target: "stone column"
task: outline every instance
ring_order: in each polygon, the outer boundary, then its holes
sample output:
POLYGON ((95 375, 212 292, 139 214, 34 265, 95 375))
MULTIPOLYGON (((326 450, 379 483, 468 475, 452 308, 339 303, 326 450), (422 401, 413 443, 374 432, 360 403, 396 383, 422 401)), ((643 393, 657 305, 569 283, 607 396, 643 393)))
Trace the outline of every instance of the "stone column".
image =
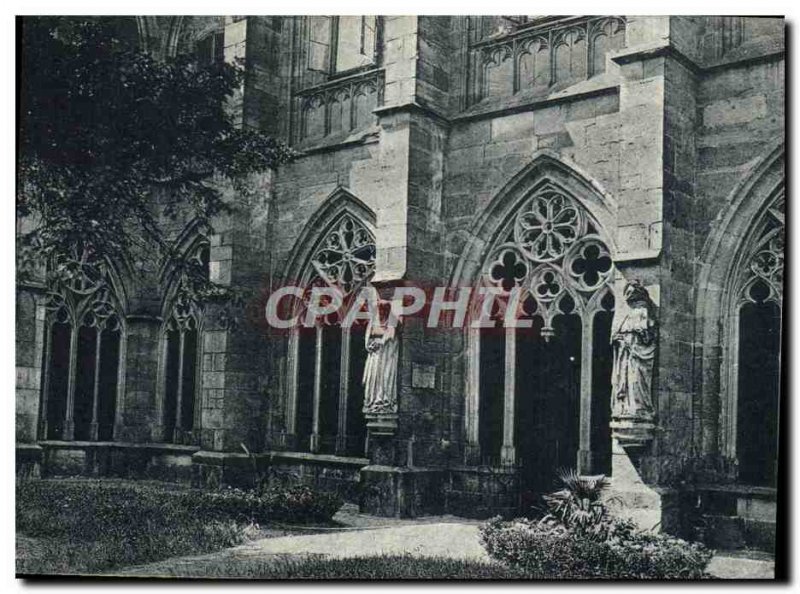
POLYGON ((501 453, 501 463, 506 466, 513 466, 516 460, 515 435, 515 407, 516 385, 516 328, 512 327, 506 328, 505 347, 505 371, 503 429, 503 443, 501 453))

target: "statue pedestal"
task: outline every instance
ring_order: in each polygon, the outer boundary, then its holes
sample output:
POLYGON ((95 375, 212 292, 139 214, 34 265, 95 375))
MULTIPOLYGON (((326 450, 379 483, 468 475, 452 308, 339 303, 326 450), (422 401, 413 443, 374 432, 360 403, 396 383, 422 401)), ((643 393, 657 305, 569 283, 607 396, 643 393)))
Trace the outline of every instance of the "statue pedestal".
POLYGON ((443 498, 440 494, 445 473, 439 469, 418 468, 378 465, 373 464, 360 469, 361 494, 359 504, 359 512, 386 517, 398 517, 405 518, 431 514, 439 514, 443 512, 443 498))
POLYGON ((397 447, 395 435, 397 428, 397 413, 364 413, 367 427, 367 449, 366 454, 372 464, 392 466, 404 463, 398 457, 397 447))
POLYGON ((630 450, 639 451, 650 443, 654 437, 655 425, 651 417, 634 417, 613 417, 610 425, 612 436, 621 447, 630 453, 630 450))
POLYGON ((604 492, 603 497, 612 514, 618 517, 632 519, 641 530, 657 530, 662 520, 662 498, 659 492, 644 482, 636 468, 634 456, 631 456, 631 448, 636 456, 640 451, 640 447, 624 448, 616 438, 612 438, 612 469, 609 488, 604 492))

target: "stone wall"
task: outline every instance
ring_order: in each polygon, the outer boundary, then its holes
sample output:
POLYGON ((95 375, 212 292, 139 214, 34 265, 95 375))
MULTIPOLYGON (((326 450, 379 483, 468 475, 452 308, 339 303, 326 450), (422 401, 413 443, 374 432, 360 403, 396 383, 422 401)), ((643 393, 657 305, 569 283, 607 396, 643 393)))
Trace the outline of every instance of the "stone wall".
MULTIPOLYGON (((648 484, 674 484, 694 459, 719 453, 721 343, 707 340, 704 328, 717 325, 722 311, 703 301, 723 288, 703 280, 716 262, 705 261, 708 238, 718 234, 744 183, 760 171, 769 155, 780 155, 785 116, 783 20, 734 17, 625 17, 624 46, 609 39, 586 48, 592 64, 579 74, 555 59, 552 85, 539 84, 534 63, 530 89, 503 60, 491 68, 488 93, 476 92, 476 61, 483 47, 498 49, 509 40, 501 34, 477 36, 465 17, 385 16, 377 64, 335 80, 305 68, 302 17, 197 18, 177 37, 178 20, 143 20, 154 52, 162 56, 189 46, 191 38, 223 27, 226 59, 245 57, 247 70, 243 92, 230 104, 242 123, 294 141, 301 153, 296 162, 224 192, 237 211, 216 221, 210 249, 212 280, 243 291, 248 297, 238 327, 219 322, 220 308, 211 305, 202 340, 202 387, 198 401, 201 432, 195 482, 222 485, 227 464, 234 482, 243 479, 241 443, 254 453, 289 449, 289 336, 263 327, 263 302, 271 290, 297 281, 304 272, 299 252, 307 253, 330 221, 320 218, 346 189, 372 215, 377 247, 375 282, 376 286, 474 284, 480 266, 500 221, 485 226, 482 217, 496 211, 514 186, 551 171, 584 185, 586 205, 612 244, 618 294, 626 280, 640 278, 658 307, 660 334, 653 393, 658 424, 653 444, 636 469, 648 484), (303 101, 313 96, 318 113, 329 114, 332 92, 350 83, 368 85, 376 107, 367 114, 354 110, 355 127, 304 138, 303 101)), ((376 489, 404 489, 405 503, 393 502, 390 513, 422 512, 433 486, 446 496, 444 506, 452 511, 511 509, 516 503, 496 470, 462 466, 467 456, 467 335, 459 330, 429 329, 421 319, 410 319, 401 328, 398 423, 391 459, 375 463, 369 480, 376 489)), ((117 437, 133 444, 160 440, 159 374, 164 280, 156 268, 124 275, 128 299, 124 394, 117 437)), ((36 441, 43 335, 43 313, 34 296, 22 292, 17 303, 17 442, 36 441)), ((347 490, 359 481, 356 461, 285 454, 270 459, 270 468, 309 484, 347 490)), ((171 222, 171 232, 179 242, 192 232, 189 220, 171 222)), ((570 19, 541 25, 556 28, 593 25, 570 19)), ((73 452, 46 455, 87 464, 73 452)), ((620 19, 603 22, 616 35, 620 19)), ((769 167, 768 175, 779 178, 783 167, 769 167)), ((379 496, 367 506, 389 506, 379 496)))

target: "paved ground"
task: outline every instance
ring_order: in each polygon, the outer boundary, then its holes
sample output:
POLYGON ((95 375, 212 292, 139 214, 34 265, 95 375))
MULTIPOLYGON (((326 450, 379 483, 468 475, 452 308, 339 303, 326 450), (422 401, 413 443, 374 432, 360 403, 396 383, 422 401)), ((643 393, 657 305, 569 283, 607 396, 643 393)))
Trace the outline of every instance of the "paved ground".
MULTIPOLYGON (((437 556, 483 560, 488 559, 478 540, 478 522, 447 516, 409 520, 363 516, 350 510, 344 510, 336 519, 347 525, 340 529, 332 529, 328 532, 316 529, 314 534, 298 534, 261 539, 238 547, 202 556, 178 558, 116 572, 116 575, 136 576, 181 575, 197 577, 202 574, 202 566, 210 562, 234 558, 268 560, 286 556, 319 555, 342 557, 408 553, 420 556, 437 556)), ((709 567, 709 572, 719 578, 738 579, 773 578, 774 564, 771 560, 744 558, 740 555, 721 554, 714 557, 709 567)))
POLYGON ((723 552, 714 556, 708 567, 708 572, 716 577, 726 579, 774 579, 774 561, 763 555, 754 555, 756 558, 745 557, 740 554, 723 552))

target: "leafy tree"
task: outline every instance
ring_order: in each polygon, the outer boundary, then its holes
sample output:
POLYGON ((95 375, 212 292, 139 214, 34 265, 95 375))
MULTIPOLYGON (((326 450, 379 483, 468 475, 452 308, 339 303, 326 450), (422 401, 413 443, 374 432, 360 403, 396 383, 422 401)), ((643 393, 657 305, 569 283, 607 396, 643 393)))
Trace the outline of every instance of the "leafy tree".
POLYGON ((212 216, 231 210, 217 183, 222 179, 237 181, 291 160, 293 153, 286 145, 255 130, 237 127, 225 104, 244 80, 241 67, 222 62, 201 63, 190 54, 160 61, 139 50, 116 17, 25 17, 21 29, 21 79, 18 104, 19 114, 17 198, 19 277, 24 280, 45 261, 49 275, 75 275, 98 266, 104 260, 134 262, 144 256, 179 258, 171 251, 165 224, 179 215, 197 219, 210 233, 212 216))

